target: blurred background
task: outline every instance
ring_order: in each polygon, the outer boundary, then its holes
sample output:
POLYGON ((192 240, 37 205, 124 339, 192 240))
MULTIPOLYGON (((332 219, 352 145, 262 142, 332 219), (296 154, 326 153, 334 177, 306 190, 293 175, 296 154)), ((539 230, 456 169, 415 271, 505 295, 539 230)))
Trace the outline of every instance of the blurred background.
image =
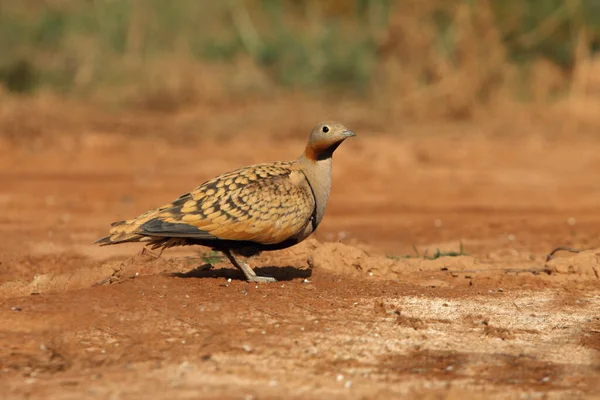
POLYGON ((34 96, 89 103, 106 110, 130 109, 172 113, 198 108, 219 110, 227 106, 289 101, 290 107, 310 108, 298 114, 305 128, 307 116, 319 109, 374 130, 401 130, 407 123, 437 120, 461 121, 490 115, 519 113, 527 106, 529 111, 555 109, 563 132, 596 127, 595 115, 600 103, 600 62, 595 54, 600 47, 600 2, 593 0, 548 0, 533 2, 517 0, 222 0, 0 0, 0 82, 3 89, 2 100, 14 96, 34 96), (310 99, 317 106, 306 106, 310 99))
MULTIPOLYGON (((320 234, 326 241, 348 236, 385 244, 385 251, 409 253, 412 243, 456 247, 460 237, 514 237, 514 231, 529 231, 531 240, 520 245, 541 252, 566 240, 565 221, 587 221, 589 230, 568 241, 582 246, 600 238, 595 220, 600 199, 600 161, 597 150, 600 123, 600 2, 593 0, 478 0, 174 0, 0 0, 0 169, 14 173, 3 204, 21 214, 20 225, 35 217, 24 212, 28 200, 56 230, 56 215, 93 211, 97 219, 81 221, 86 244, 105 232, 107 223, 139 214, 222 172, 253 163, 295 158, 301 153, 309 130, 320 120, 339 120, 359 135, 337 151, 331 206, 320 234), (541 223, 559 224, 553 234, 530 231, 525 210, 548 212, 541 223), (78 193, 63 188, 72 186, 75 179, 78 193), (498 210, 510 210, 513 219, 498 210), (47 196, 39 205, 42 189, 47 196)), ((61 220, 66 241, 73 227, 61 220)))
POLYGON ((578 398, 579 390, 597 393, 600 341, 599 297, 600 252, 560 253, 554 261, 546 262, 546 254, 558 245, 600 250, 600 0, 0 0, 0 321, 0 385, 9 398, 92 396, 117 398, 120 393, 146 393, 149 399, 176 393, 232 393, 230 397, 285 389, 294 396, 378 398, 470 398, 462 390, 514 398, 552 397, 578 398), (158 261, 141 255, 141 244, 100 247, 91 243, 106 235, 112 221, 128 219, 173 200, 216 175, 253 163, 293 159, 302 153, 310 129, 321 120, 337 120, 357 133, 334 153, 332 190, 323 221, 311 239, 284 251, 266 252, 249 262, 260 273, 294 280, 265 288, 204 278, 206 263, 232 268, 200 245, 169 249, 158 261), (315 284, 299 282, 312 270, 315 284))

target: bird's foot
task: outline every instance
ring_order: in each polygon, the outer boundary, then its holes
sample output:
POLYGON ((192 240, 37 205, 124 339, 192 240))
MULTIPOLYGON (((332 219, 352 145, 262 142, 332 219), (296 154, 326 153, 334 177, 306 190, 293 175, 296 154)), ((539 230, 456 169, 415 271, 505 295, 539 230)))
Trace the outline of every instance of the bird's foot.
POLYGON ((259 283, 272 283, 277 282, 277 279, 273 277, 255 275, 253 276, 246 277, 248 282, 259 283))
POLYGON ((143 247, 140 253, 140 256, 144 256, 146 255, 156 260, 157 259, 161 257, 164 250, 164 248, 162 248, 158 254, 154 251, 151 250, 147 247, 143 247))
POLYGON ((243 272, 248 282, 265 283, 270 283, 277 282, 276 278, 265 276, 261 276, 257 275, 251 267, 245 262, 238 262, 229 250, 221 250, 234 266, 243 272))

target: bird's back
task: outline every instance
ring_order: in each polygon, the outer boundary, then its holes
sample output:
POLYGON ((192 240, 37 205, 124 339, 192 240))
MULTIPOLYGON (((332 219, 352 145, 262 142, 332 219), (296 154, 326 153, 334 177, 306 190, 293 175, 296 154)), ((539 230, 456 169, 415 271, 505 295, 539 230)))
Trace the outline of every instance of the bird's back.
POLYGON ((131 220, 114 222, 108 236, 101 239, 96 243, 106 245, 127 242, 150 241, 157 242, 178 238, 200 244, 204 242, 211 244, 221 241, 247 242, 262 245, 272 245, 283 242, 296 236, 301 240, 314 229, 310 226, 315 210, 315 200, 311 187, 296 161, 287 161, 254 165, 229 172, 204 183, 192 191, 181 196, 173 202, 149 211, 131 220))

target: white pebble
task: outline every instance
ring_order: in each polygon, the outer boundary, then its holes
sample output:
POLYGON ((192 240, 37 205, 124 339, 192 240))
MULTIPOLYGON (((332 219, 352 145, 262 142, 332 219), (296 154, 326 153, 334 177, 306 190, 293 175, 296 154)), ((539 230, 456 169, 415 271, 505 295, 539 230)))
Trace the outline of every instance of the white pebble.
POLYGON ((338 382, 342 382, 344 379, 344 375, 340 374, 339 373, 336 377, 336 379, 338 382))
POLYGON ((180 369, 190 369, 191 366, 189 362, 187 361, 183 361, 179 366, 180 369))
POLYGON ((345 231, 339 231, 337 235, 338 241, 341 241, 349 237, 349 233, 345 231))

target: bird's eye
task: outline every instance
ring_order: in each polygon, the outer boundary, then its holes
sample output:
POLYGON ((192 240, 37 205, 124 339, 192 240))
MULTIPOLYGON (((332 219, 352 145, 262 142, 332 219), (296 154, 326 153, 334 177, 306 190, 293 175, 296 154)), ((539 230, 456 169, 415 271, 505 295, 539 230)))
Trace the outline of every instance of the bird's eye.
POLYGON ((323 126, 322 131, 324 133, 328 133, 329 131, 329 127, 327 126, 323 126))

